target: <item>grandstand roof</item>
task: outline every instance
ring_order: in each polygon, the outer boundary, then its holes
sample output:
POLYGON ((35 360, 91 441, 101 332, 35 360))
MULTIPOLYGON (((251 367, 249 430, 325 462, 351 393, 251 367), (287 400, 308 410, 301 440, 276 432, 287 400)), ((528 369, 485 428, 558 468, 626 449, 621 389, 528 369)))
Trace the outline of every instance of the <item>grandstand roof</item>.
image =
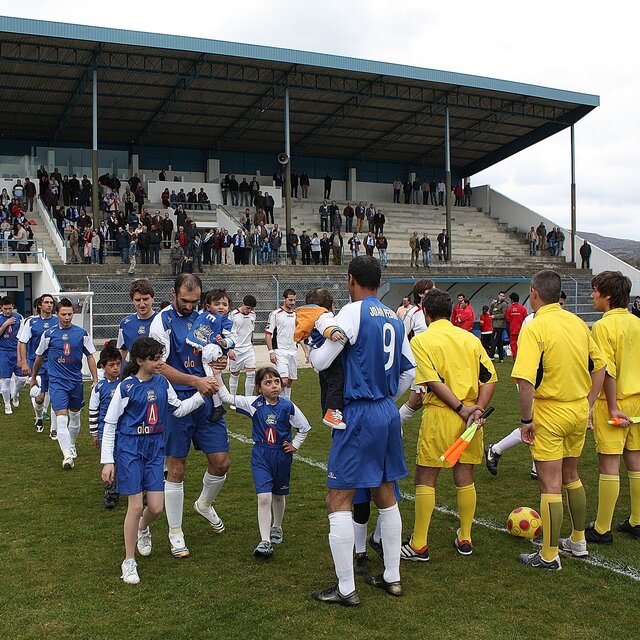
POLYGON ((5 17, 0 17, 0 87, 4 99, 0 100, 0 114, 4 138, 32 140, 46 144, 85 144, 92 139, 92 72, 97 69, 99 144, 189 147, 228 151, 281 152, 284 146, 284 90, 290 88, 291 153, 418 165, 444 166, 444 107, 450 107, 451 166, 469 176, 575 123, 600 104, 598 96, 464 74, 324 54, 179 36, 5 17))

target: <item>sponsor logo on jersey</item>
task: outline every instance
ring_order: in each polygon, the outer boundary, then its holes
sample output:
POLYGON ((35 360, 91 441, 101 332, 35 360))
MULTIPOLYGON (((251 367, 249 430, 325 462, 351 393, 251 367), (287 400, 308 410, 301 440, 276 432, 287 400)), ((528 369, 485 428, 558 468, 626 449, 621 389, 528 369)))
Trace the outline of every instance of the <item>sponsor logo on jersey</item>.
POLYGON ((154 402, 148 406, 147 413, 147 419, 146 421, 148 425, 156 425, 158 421, 158 409, 157 404, 154 402))
POLYGON ((71 345, 69 342, 65 342, 63 346, 63 353, 65 356, 69 356, 71 353, 71 345))
POLYGON ((277 441, 277 432, 275 428, 273 427, 268 427, 265 431, 265 439, 267 443, 271 445, 275 445, 277 441))

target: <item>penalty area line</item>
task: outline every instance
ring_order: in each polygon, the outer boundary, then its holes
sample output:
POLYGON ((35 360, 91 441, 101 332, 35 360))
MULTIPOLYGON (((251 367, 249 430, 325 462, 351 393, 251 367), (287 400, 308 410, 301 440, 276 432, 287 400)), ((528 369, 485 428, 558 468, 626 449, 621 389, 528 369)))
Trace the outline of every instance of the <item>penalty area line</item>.
MULTIPOLYGON (((613 560, 608 560, 590 552, 589 556, 585 558, 580 558, 579 561, 618 574, 636 581, 640 581, 640 569, 628 564, 613 560)), ((474 523, 494 531, 502 533, 508 533, 507 528, 500 525, 496 521, 481 517, 474 517, 474 523)), ((296 453, 292 455, 294 459, 309 466, 314 467, 326 472, 328 468, 326 464, 301 455, 296 453)), ((252 439, 241 434, 230 431, 228 431, 228 435, 236 440, 245 444, 253 445, 254 443, 252 439)), ((457 518, 459 517, 458 512, 444 505, 436 505, 435 510, 441 513, 457 518)), ((401 498, 415 503, 415 495, 401 490, 401 498)), ((539 543, 532 541, 532 544, 540 547, 539 543)))

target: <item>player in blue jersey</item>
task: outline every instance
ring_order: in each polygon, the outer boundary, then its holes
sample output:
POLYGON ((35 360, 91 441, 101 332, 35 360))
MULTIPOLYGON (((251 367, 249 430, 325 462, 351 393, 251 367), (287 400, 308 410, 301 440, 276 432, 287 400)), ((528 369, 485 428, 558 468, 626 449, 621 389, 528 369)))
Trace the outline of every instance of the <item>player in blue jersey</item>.
POLYGON ((56 415, 58 442, 63 455, 63 469, 73 469, 77 455, 76 442, 80 429, 80 411, 84 405, 82 373, 82 360, 84 354, 94 384, 97 384, 97 371, 94 356, 95 348, 91 339, 86 330, 72 323, 74 311, 72 302, 64 297, 56 304, 57 323, 51 328, 44 331, 36 351, 36 357, 32 370, 31 387, 37 386, 37 376, 46 359, 52 408, 56 415))
POLYGON ((173 293, 173 303, 155 316, 149 335, 164 346, 162 373, 174 387, 179 399, 189 398, 197 389, 205 398, 205 403, 190 415, 178 418, 168 415, 165 434, 167 462, 167 477, 165 485, 165 506, 169 530, 171 553, 176 557, 187 557, 189 553, 182 529, 184 494, 183 482, 187 457, 191 444, 206 454, 208 463, 203 479, 202 491, 194 506, 195 511, 208 521, 215 533, 223 533, 224 524, 212 505, 224 484, 229 466, 229 443, 226 425, 223 419, 211 420, 213 405, 210 396, 219 390, 215 378, 206 376, 202 364, 202 353, 186 343, 186 337, 198 317, 196 308, 200 301, 202 290, 201 280, 193 274, 183 273, 176 277, 173 293))
POLYGON ((156 314, 153 307, 155 292, 153 287, 148 279, 139 279, 132 282, 130 289, 130 296, 136 311, 136 312, 123 318, 120 322, 117 343, 117 348, 121 350, 122 358, 124 362, 127 358, 127 354, 134 341, 141 337, 149 336, 149 332, 152 321, 156 314))
POLYGON ((136 545, 140 555, 147 556, 153 551, 149 525, 162 513, 164 480, 163 474, 165 421, 169 415, 183 416, 196 409, 204 403, 204 398, 197 392, 187 399, 179 400, 171 385, 159 372, 162 367, 162 344, 150 338, 142 337, 134 342, 130 350, 131 359, 123 374, 123 380, 116 388, 104 419, 104 429, 101 448, 102 482, 111 483, 117 478, 117 485, 120 493, 128 496, 128 507, 124 525, 125 559, 121 565, 123 581, 130 584, 139 584, 135 554, 136 545), (143 492, 146 492, 147 505, 143 510, 143 492))
POLYGON ((342 351, 345 375, 344 398, 344 420, 348 428, 334 431, 327 469, 328 503, 330 529, 329 541, 339 583, 312 595, 317 600, 351 607, 360 603, 355 587, 353 560, 354 534, 351 508, 356 489, 370 489, 379 511, 385 569, 382 575, 368 577, 367 582, 395 596, 403 594, 399 571, 402 523, 394 491, 394 482, 408 475, 403 451, 399 412, 392 398, 408 389, 413 379, 414 362, 402 322, 391 309, 384 306, 376 297, 381 275, 380 263, 372 256, 359 256, 351 261, 348 271, 348 289, 353 302, 344 306, 334 320, 349 338, 346 347, 339 342, 327 341, 311 354, 311 362, 317 370, 325 370, 342 351))
POLYGON ((251 455, 251 466, 258 503, 258 521, 261 539, 254 552, 255 556, 268 558, 273 555, 273 545, 283 542, 282 523, 287 495, 289 491, 292 456, 302 445, 311 427, 307 419, 297 406, 288 399, 280 396, 283 381, 274 367, 263 367, 256 372, 256 386, 260 396, 231 395, 224 385, 219 371, 215 372, 222 401, 233 406, 237 412, 252 419, 252 437, 254 444, 251 455), (298 431, 292 439, 292 427, 298 431))
MULTIPOLYGON (((89 428, 93 443, 96 448, 100 448, 100 444, 103 440, 104 420, 107 410, 119 381, 122 364, 122 357, 120 351, 113 345, 107 344, 101 352, 97 367, 103 372, 103 376, 93 388, 91 393, 89 405, 89 428)), ((104 483, 103 504, 106 509, 112 509, 116 507, 118 495, 115 482, 104 483)))
MULTIPOLYGON (((22 374, 30 378, 36 356, 35 352, 39 344, 42 334, 54 325, 53 312, 55 301, 52 295, 45 294, 36 300, 35 304, 36 314, 23 321, 18 332, 18 348, 19 364, 22 374)), ((40 370, 39 393, 31 398, 35 414, 35 427, 37 432, 43 432, 43 417, 48 408, 50 401, 46 363, 40 370)), ((57 437, 55 414, 53 414, 50 432, 53 438, 57 437)))
POLYGON ((12 402, 15 407, 19 407, 19 390, 24 384, 22 371, 18 366, 17 335, 23 317, 15 311, 13 301, 9 296, 5 296, 0 301, 0 388, 5 407, 5 414, 12 414, 12 402), (16 375, 16 384, 12 390, 12 375, 16 375))

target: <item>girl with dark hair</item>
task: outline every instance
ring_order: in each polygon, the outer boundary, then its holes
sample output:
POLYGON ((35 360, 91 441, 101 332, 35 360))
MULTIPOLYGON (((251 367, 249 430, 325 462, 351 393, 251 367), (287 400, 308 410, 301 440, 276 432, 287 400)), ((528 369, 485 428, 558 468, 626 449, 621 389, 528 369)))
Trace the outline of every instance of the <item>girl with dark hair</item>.
POLYGON ((171 384, 159 373, 162 363, 163 345, 152 338, 144 337, 134 341, 130 351, 130 360, 122 375, 122 380, 115 390, 104 419, 104 429, 101 448, 102 481, 111 484, 116 476, 119 495, 128 495, 128 508, 124 525, 125 559, 122 565, 122 579, 129 584, 139 584, 135 554, 136 545, 140 555, 147 556, 151 553, 152 547, 149 524, 159 516, 163 510, 164 488, 163 464, 164 460, 164 423, 169 410, 177 417, 186 415, 203 404, 205 399, 198 392, 180 402, 171 384), (143 509, 143 494, 146 490, 147 506, 143 509))

